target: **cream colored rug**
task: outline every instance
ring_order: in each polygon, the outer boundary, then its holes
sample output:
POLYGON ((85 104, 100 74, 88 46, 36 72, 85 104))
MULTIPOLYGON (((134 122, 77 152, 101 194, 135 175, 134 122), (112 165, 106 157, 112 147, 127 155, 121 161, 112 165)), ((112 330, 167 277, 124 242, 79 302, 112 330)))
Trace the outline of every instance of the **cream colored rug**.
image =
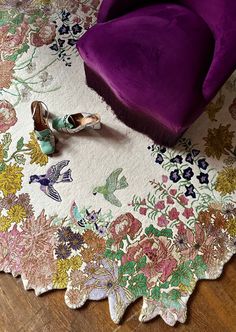
POLYGON ((108 298, 111 317, 114 322, 118 323, 128 305, 143 296, 143 307, 140 314, 140 321, 147 321, 159 315, 171 326, 177 321, 184 322, 186 318, 186 304, 198 279, 215 279, 221 274, 223 266, 236 251, 236 148, 235 130, 236 112, 236 74, 231 77, 202 116, 186 133, 173 150, 154 144, 146 137, 123 125, 95 92, 86 87, 82 61, 75 48, 75 42, 94 22, 99 1, 58 1, 35 10, 35 1, 22 1, 8 0, 0 6, 0 223, 0 269, 15 276, 21 276, 25 289, 34 289, 37 295, 53 289, 65 289, 65 303, 72 308, 81 307, 88 299, 95 300, 108 298), (101 113, 103 125, 100 131, 87 130, 73 136, 58 135, 57 153, 49 158, 41 154, 33 132, 30 105, 33 100, 42 100, 47 104, 52 116, 78 112, 101 113), (49 180, 57 194, 57 201, 39 180, 39 175, 49 180))

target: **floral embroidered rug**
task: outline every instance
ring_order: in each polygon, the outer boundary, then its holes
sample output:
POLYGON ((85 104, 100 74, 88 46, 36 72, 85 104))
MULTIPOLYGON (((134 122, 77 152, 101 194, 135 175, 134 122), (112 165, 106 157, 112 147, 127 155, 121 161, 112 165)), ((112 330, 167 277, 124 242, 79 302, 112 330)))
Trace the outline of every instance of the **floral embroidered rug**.
POLYGON ((172 150, 155 144, 143 135, 132 130, 117 120, 111 110, 98 95, 86 86, 82 61, 75 48, 76 40, 95 22, 99 0, 58 1, 41 1, 23 1, 10 0, 1 2, 0 13, 0 224, 0 270, 21 277, 25 289, 35 289, 36 296, 53 289, 65 289, 65 302, 71 308, 79 308, 88 300, 97 300, 108 298, 111 317, 118 324, 127 306, 140 297, 144 298, 139 320, 145 322, 159 315, 170 325, 186 320, 186 304, 198 280, 216 278, 220 276, 223 266, 236 251, 236 135, 235 131, 236 115, 236 74, 231 77, 202 115, 172 150), (57 153, 51 158, 41 153, 33 132, 30 105, 33 100, 41 100, 47 104, 52 116, 80 112, 101 113, 103 125, 100 131, 88 130, 72 136, 58 134, 57 153))

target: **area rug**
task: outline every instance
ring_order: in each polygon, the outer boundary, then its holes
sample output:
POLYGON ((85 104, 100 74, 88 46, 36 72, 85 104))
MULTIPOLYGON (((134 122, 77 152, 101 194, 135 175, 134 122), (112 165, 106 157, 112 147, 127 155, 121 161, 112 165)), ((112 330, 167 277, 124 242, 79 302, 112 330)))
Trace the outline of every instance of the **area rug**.
POLYGON ((139 320, 145 322, 159 315, 170 325, 185 321, 187 302, 199 279, 214 279, 220 276, 223 266, 236 251, 236 140, 235 128, 236 118, 236 74, 231 77, 200 118, 186 133, 172 149, 155 144, 143 135, 132 130, 117 120, 112 111, 95 92, 86 87, 82 61, 75 48, 76 40, 95 22, 99 0, 60 1, 41 1, 22 1, 11 0, 1 2, 0 19, 0 187, 0 270, 20 277, 26 290, 31 289, 38 295, 54 289, 65 289, 65 302, 71 308, 79 308, 88 300, 97 300, 108 298, 111 318, 115 323, 119 322, 128 305, 138 298, 144 298, 139 320), (75 135, 58 135, 57 152, 51 158, 41 153, 33 132, 30 105, 33 100, 41 100, 47 104, 52 116, 78 112, 101 113, 103 125, 100 131, 88 130, 75 135), (49 184, 56 195, 51 195, 45 183, 49 184))

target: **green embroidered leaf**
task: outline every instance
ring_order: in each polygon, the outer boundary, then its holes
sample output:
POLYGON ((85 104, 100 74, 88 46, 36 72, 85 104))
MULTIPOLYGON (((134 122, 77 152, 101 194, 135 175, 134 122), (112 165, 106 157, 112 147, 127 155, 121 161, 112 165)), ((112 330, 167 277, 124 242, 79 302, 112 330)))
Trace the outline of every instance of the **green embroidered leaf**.
POLYGON ((120 277, 119 275, 118 281, 119 285, 123 287, 125 287, 127 283, 128 279, 128 276, 125 276, 121 275, 120 277))
POLYGON ((9 28, 8 31, 9 33, 14 34, 16 33, 16 26, 13 26, 9 28))
POLYGON ((135 262, 131 261, 133 262, 128 262, 125 264, 119 267, 119 272, 123 275, 127 275, 125 274, 131 275, 135 272, 134 271, 135 262))
POLYGON ((110 249, 112 245, 114 242, 114 240, 112 239, 108 239, 106 242, 106 247, 110 249))
POLYGON ((25 14, 21 13, 19 14, 15 17, 13 18, 11 22, 16 25, 18 26, 19 25, 23 22, 24 16, 24 15, 25 14))
POLYGON ((191 261, 186 261, 188 262, 185 262, 181 265, 179 267, 176 271, 173 272, 172 277, 170 281, 171 286, 177 286, 180 284, 182 284, 186 286, 190 286, 190 283, 193 278, 193 273, 190 267, 190 265, 191 261))
POLYGON ((165 282, 165 283, 160 284, 160 288, 165 289, 169 288, 170 284, 169 282, 165 282))
POLYGON ((106 249, 104 253, 104 256, 112 260, 116 260, 115 259, 116 254, 110 250, 108 249, 106 249))
POLYGON ((208 267, 203 260, 202 256, 196 256, 194 260, 192 262, 191 267, 193 270, 198 279, 203 278, 204 278, 208 267))
POLYGON ((118 250, 115 255, 115 259, 116 258, 119 260, 121 260, 122 256, 123 258, 124 252, 122 250, 118 250))
POLYGON ((3 172, 6 166, 4 162, 0 163, 0 172, 3 172))
POLYGON ((172 301, 173 299, 174 301, 180 299, 181 297, 181 292, 175 289, 171 290, 173 291, 170 291, 169 295, 172 301))
POLYGON ((164 229, 160 231, 157 229, 153 227, 155 226, 151 225, 145 229, 145 232, 147 235, 152 234, 158 237, 161 236, 168 237, 166 238, 171 238, 173 237, 173 233, 171 229, 164 229))
POLYGON ((121 241, 119 246, 122 250, 124 246, 124 245, 123 241, 121 241))
POLYGON ((147 278, 143 274, 139 274, 130 279, 129 282, 128 289, 133 293, 135 297, 146 296, 147 292, 147 278))
POLYGON ((24 138, 22 137, 18 140, 17 145, 17 151, 19 151, 23 148, 24 144, 24 138))
POLYGON ((140 258, 136 265, 136 270, 138 271, 142 269, 146 264, 146 256, 144 256, 140 258))
POLYGON ((152 289, 151 294, 152 299, 157 300, 155 301, 159 301, 160 297, 160 288, 156 286, 152 289))
POLYGON ((23 154, 17 154, 14 156, 14 160, 17 162, 15 163, 22 164, 24 165, 26 161, 26 159, 23 154))
POLYGON ((8 151, 10 146, 12 142, 11 134, 9 133, 5 133, 7 134, 4 134, 2 141, 2 143, 4 150, 8 151))

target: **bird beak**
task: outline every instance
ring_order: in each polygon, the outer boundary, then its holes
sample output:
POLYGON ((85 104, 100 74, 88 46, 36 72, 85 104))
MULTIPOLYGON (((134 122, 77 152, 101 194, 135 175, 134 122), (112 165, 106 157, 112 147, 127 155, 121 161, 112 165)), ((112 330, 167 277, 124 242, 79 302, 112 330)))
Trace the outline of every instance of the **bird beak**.
POLYGON ((33 182, 30 180, 29 183, 30 184, 33 182))

